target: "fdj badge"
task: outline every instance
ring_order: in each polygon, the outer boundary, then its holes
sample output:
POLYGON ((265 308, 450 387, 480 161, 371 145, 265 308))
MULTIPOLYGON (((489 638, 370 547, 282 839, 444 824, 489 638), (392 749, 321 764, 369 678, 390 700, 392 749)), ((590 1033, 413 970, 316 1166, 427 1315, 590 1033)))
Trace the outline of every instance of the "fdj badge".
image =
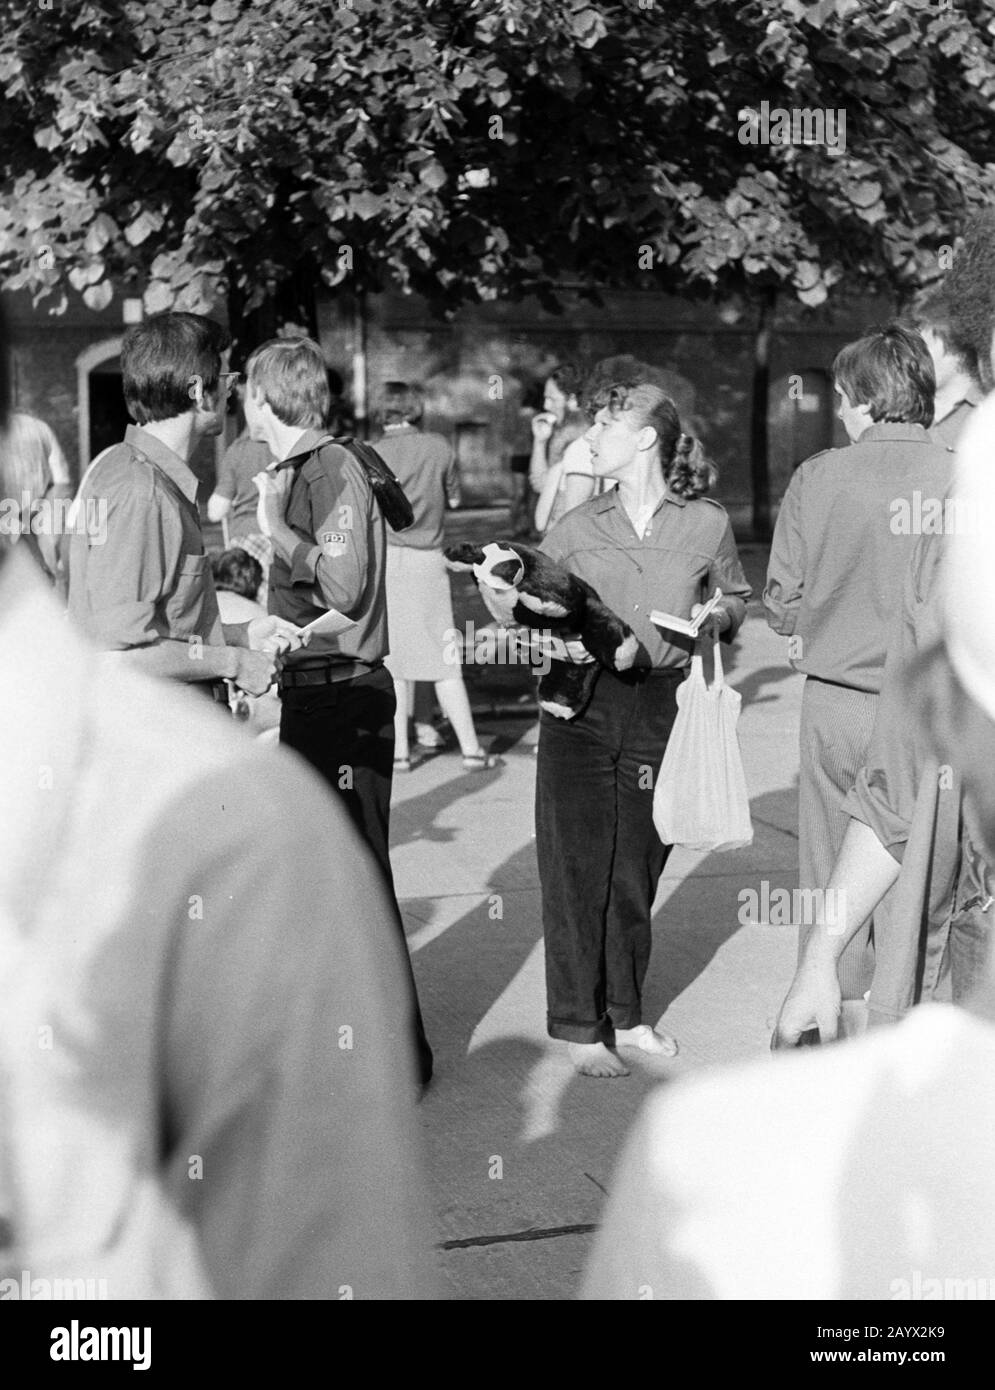
POLYGON ((321 548, 324 555, 330 558, 335 558, 344 554, 347 547, 347 538, 344 532, 323 532, 321 536, 321 548))

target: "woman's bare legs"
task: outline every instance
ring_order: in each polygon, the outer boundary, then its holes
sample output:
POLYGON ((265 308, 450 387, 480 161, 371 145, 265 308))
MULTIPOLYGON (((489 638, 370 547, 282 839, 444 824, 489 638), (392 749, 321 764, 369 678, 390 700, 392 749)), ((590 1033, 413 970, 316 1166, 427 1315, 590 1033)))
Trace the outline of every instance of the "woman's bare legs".
POLYGON ((477 737, 465 683, 460 675, 446 680, 434 682, 438 701, 443 713, 448 720, 457 738, 462 755, 466 757, 483 753, 477 737))
POLYGON ((413 685, 408 681, 394 677, 396 704, 394 719, 395 734, 394 761, 408 759, 410 755, 409 736, 409 692, 413 692, 413 685))

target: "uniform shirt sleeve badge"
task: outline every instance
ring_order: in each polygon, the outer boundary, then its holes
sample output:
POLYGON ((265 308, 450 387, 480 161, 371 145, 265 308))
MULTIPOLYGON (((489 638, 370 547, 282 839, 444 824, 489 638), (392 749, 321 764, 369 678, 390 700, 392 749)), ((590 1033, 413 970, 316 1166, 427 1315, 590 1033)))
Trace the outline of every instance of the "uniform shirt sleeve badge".
POLYGON ((347 548, 347 535, 342 532, 323 532, 320 537, 322 554, 330 558, 335 558, 344 554, 347 548))

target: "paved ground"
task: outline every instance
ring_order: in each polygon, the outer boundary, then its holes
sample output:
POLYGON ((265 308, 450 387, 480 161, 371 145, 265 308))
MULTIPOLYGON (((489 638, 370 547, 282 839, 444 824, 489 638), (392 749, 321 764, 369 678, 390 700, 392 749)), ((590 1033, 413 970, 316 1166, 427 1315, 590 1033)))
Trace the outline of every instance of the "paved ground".
MULTIPOLYGON (((681 1056, 665 1063, 634 1055, 630 1078, 602 1082, 574 1076, 561 1045, 546 1038, 540 906, 533 825, 535 719, 529 716, 531 683, 518 671, 469 672, 481 737, 505 757, 504 767, 490 774, 463 774, 456 752, 435 756, 396 782, 392 837, 395 874, 430 1037, 436 1050, 437 1078, 420 1109, 436 1193, 442 1272, 449 1296, 461 1299, 565 1299, 575 1295, 621 1142, 648 1089, 726 1062, 765 1054, 776 1010, 792 971, 795 945, 791 931, 739 924, 740 890, 794 886, 796 871, 797 727, 801 680, 787 664, 784 639, 771 635, 754 600, 730 664, 732 683, 744 695, 740 733, 754 820, 754 844, 747 850, 701 855, 675 849, 661 883, 655 913, 655 945, 646 989, 647 1015, 681 1040, 681 1056)), ((502 536, 500 516, 453 518, 460 531, 502 536)), ((468 586, 457 587, 458 622, 487 618, 468 586)), ((758 593, 767 559, 762 547, 742 547, 744 563, 758 593)))

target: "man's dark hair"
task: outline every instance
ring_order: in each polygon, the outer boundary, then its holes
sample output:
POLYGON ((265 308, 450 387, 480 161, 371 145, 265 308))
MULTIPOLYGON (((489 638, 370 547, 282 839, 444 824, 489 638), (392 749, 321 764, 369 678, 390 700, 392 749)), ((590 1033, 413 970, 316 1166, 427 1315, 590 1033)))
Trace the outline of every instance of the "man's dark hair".
POLYGON ((221 591, 229 591, 243 596, 251 600, 255 600, 263 580, 263 570, 258 560, 240 547, 233 547, 214 558, 212 567, 216 588, 221 591))
POLYGON ((978 381, 978 366, 977 355, 972 345, 962 337, 955 327, 952 318, 949 293, 944 285, 934 285, 922 291, 917 295, 905 317, 909 325, 920 332, 925 329, 930 329, 940 341, 946 352, 958 360, 962 369, 970 375, 974 381, 978 381))
POLYGON ((973 349, 976 356, 980 381, 986 390, 995 389, 995 375, 992 362, 993 336, 995 332, 995 210, 990 209, 976 215, 968 225, 961 248, 955 254, 953 266, 944 283, 950 308, 951 321, 955 334, 973 349))
POLYGON ((125 402, 134 421, 140 425, 185 415, 194 405, 193 384, 198 377, 206 395, 215 391, 218 385, 222 354, 232 343, 228 331, 213 319, 187 312, 167 312, 152 316, 127 330, 122 343, 121 362, 125 402))
POLYGON ((927 346, 918 332, 893 324, 873 331, 840 349, 833 363, 834 384, 844 392, 853 406, 869 405, 871 418, 875 422, 914 423, 929 427, 933 422, 936 385, 934 368, 927 346))

